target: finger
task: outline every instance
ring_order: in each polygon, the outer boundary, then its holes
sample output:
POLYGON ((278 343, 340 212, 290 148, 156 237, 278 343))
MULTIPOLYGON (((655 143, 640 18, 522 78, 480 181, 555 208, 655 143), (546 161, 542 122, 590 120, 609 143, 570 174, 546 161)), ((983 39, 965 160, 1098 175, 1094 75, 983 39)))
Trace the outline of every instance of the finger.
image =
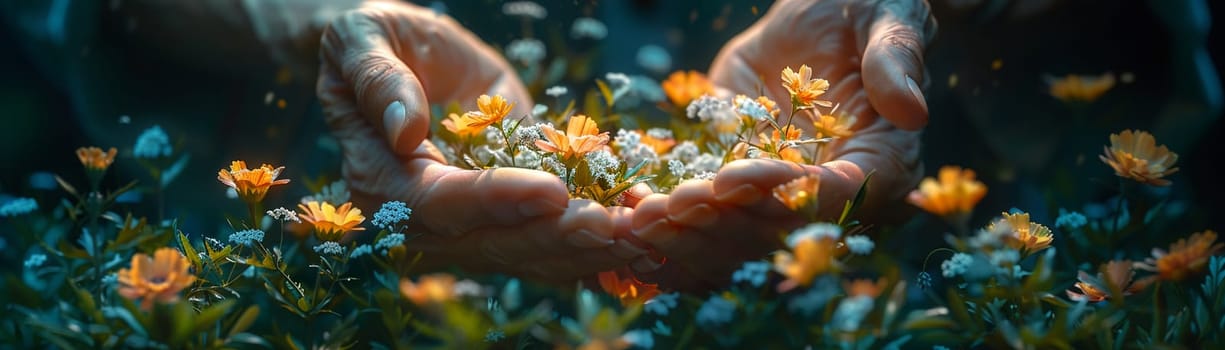
POLYGON ((607 248, 612 254, 625 259, 633 259, 648 254, 650 245, 640 240, 632 234, 632 229, 633 209, 626 207, 612 207, 607 209, 612 218, 615 243, 607 248))
POLYGON ((512 226, 535 218, 555 216, 566 212, 569 202, 565 187, 557 176, 539 171, 515 168, 500 168, 485 170, 458 170, 453 167, 437 165, 424 165, 422 169, 408 168, 409 174, 420 174, 421 179, 415 182, 419 189, 414 192, 412 202, 417 203, 421 219, 414 224, 422 226, 423 232, 436 232, 455 236, 484 227, 495 227, 512 226))
POLYGON ((587 200, 572 200, 564 214, 556 217, 545 217, 519 225, 481 228, 466 234, 478 240, 482 252, 505 264, 515 264, 530 261, 540 260, 544 257, 569 256, 580 250, 595 248, 605 248, 614 244, 612 222, 606 210, 598 203, 587 200))
POLYGON ((645 183, 640 183, 633 186, 622 194, 621 205, 626 207, 633 208, 644 198, 650 194, 654 193, 650 186, 645 183))
POLYGON ((924 80, 924 58, 925 46, 934 34, 935 22, 931 15, 930 8, 926 1, 885 0, 878 4, 875 13, 866 23, 866 27, 859 31, 868 35, 859 42, 864 43, 862 70, 865 88, 872 104, 881 115, 899 127, 908 130, 917 130, 926 124, 928 116, 927 104, 919 84, 924 80))
POLYGON ((774 217, 791 216, 792 212, 781 204, 774 196, 773 190, 777 187, 805 175, 814 175, 820 177, 820 186, 818 196, 819 209, 817 215, 827 218, 833 216, 846 200, 850 199, 864 179, 864 172, 856 163, 845 160, 835 160, 819 166, 801 165, 786 161, 763 159, 736 160, 724 166, 716 176, 714 183, 714 191, 718 194, 716 198, 724 203, 741 207, 753 214, 764 217, 774 217))

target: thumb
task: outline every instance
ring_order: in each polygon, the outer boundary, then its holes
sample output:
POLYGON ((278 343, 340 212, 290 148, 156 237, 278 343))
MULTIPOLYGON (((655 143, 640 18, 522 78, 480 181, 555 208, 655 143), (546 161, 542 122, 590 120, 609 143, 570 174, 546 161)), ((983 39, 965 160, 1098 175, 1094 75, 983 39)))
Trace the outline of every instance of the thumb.
POLYGON ((868 98, 875 110, 899 128, 910 130, 917 130, 926 124, 928 117, 928 108, 919 84, 925 79, 923 57, 926 44, 935 35, 936 25, 927 2, 919 0, 884 0, 877 4, 873 14, 868 17, 868 22, 860 26, 860 33, 867 33, 863 52, 862 73, 868 98))
POLYGON ((428 133, 429 124, 428 103, 421 83, 416 74, 396 55, 392 45, 391 33, 387 33, 380 21, 378 10, 365 8, 347 12, 334 20, 325 31, 321 40, 322 76, 336 79, 321 79, 317 88, 329 123, 334 123, 336 118, 344 118, 355 113, 359 115, 382 135, 386 136, 389 146, 396 154, 407 155, 416 150, 428 133))

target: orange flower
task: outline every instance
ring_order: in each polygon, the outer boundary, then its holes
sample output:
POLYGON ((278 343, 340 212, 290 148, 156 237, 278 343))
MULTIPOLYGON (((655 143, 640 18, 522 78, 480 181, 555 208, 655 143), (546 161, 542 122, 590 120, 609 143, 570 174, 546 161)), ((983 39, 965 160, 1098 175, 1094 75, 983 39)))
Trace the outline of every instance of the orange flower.
POLYGON ((771 116, 775 117, 779 114, 779 110, 776 102, 772 100, 768 97, 763 95, 764 96, 760 96, 756 99, 758 103, 762 105, 766 110, 770 112, 771 116))
POLYGON ((549 125, 542 125, 540 129, 546 140, 536 140, 535 145, 544 152, 557 153, 561 156, 563 160, 575 159, 598 149, 608 143, 610 138, 608 132, 600 133, 595 122, 584 115, 575 115, 569 119, 566 132, 561 132, 549 125))
POLYGON ((283 166, 274 169, 271 165, 263 164, 260 168, 248 169, 244 161, 237 160, 232 162, 230 170, 222 169, 218 172, 218 180, 222 183, 235 189, 241 198, 248 203, 254 203, 262 200, 271 186, 287 184, 291 180, 285 179, 276 180, 280 173, 284 170, 283 166))
POLYGON ((76 153, 81 163, 88 169, 98 171, 106 170, 113 162, 117 153, 117 149, 113 147, 104 153, 100 147, 83 147, 77 149, 76 153))
POLYGON ((1086 300, 1090 302, 1099 302, 1110 298, 1113 289, 1119 290, 1124 297, 1141 291, 1148 285, 1144 283, 1133 283, 1134 272, 1132 262, 1124 260, 1120 261, 1115 260, 1101 265, 1096 278, 1083 271, 1079 271, 1079 281, 1073 287, 1080 291, 1066 290, 1068 297, 1074 300, 1086 300))
POLYGON ((623 306, 635 305, 640 305, 660 294, 660 291, 656 284, 648 284, 640 281, 631 275, 627 278, 621 278, 617 271, 607 271, 598 273, 598 277, 599 283, 603 290, 610 294, 619 298, 623 306))
POLYGON ((815 175, 807 175, 778 186, 773 189, 773 195, 777 199, 785 206, 794 211, 799 211, 804 208, 815 207, 818 201, 818 193, 820 185, 819 177, 815 175))
POLYGON ((799 139, 802 135, 802 131, 797 127, 793 125, 784 126, 783 130, 786 132, 781 134, 780 130, 776 129, 772 131, 770 141, 776 144, 780 143, 781 141, 788 140, 794 141, 799 139), (784 134, 786 138, 781 138, 784 134))
POLYGON ((634 131, 641 135, 641 142, 646 145, 651 147, 655 151, 657 155, 662 155, 667 153, 676 144, 676 140, 670 137, 664 138, 658 138, 653 136, 649 133, 643 132, 639 130, 634 131))
POLYGON ((471 120, 471 119, 461 117, 461 116, 455 113, 450 113, 447 119, 442 120, 442 124, 446 130, 462 138, 467 138, 478 134, 485 129, 483 128, 475 128, 468 124, 471 120))
POLYGON ((1112 167, 1118 176, 1132 179, 1139 182, 1157 186, 1169 186, 1170 180, 1160 179, 1179 170, 1177 167, 1172 167, 1178 159, 1178 155, 1169 151, 1165 145, 1157 147, 1154 137, 1146 131, 1140 131, 1125 130, 1119 134, 1110 134, 1111 146, 1105 149, 1105 155, 1099 155, 1100 159, 1112 167))
POLYGON ((817 275, 835 271, 838 267, 835 257, 837 253, 837 241, 833 237, 824 236, 802 239, 797 241, 791 252, 781 251, 775 255, 774 264, 775 271, 788 278, 778 286, 780 291, 784 291, 801 286, 810 286, 817 275))
POLYGON ((1218 253, 1225 245, 1221 243, 1215 243, 1218 235, 1213 231, 1209 230, 1199 233, 1194 233, 1188 238, 1179 240, 1171 245, 1168 252, 1155 248, 1152 253, 1153 257, 1148 259, 1143 263, 1138 263, 1135 267, 1150 271, 1156 271, 1159 275, 1148 278, 1157 277, 1162 280, 1179 281, 1198 274, 1203 271, 1210 257, 1218 253))
POLYGON ((801 105, 806 106, 815 104, 825 107, 831 107, 832 103, 817 99, 829 89, 830 85, 828 81, 824 79, 812 79, 812 69, 806 65, 802 65, 798 73, 794 71, 789 67, 785 68, 781 75, 782 85, 790 94, 793 101, 801 105))
POLYGON ((868 279, 858 279, 854 280, 849 283, 843 282, 843 288, 849 297, 862 296, 867 296, 874 299, 879 296, 886 289, 886 281, 883 277, 875 281, 868 279))
POLYGON ((711 94, 715 91, 712 83, 708 81, 705 75, 696 71, 691 70, 686 72, 681 71, 677 71, 671 74, 666 80, 661 83, 661 87, 673 105, 682 109, 688 106, 689 103, 705 94, 711 94))
POLYGON ((956 225, 965 223, 976 204, 985 196, 987 189, 984 184, 976 180, 974 171, 954 166, 944 166, 939 171, 938 180, 930 177, 923 179, 918 189, 911 192, 907 198, 908 202, 933 214, 942 217, 947 221, 956 225))
MULTIPOLYGON (((453 123, 456 130, 451 130, 457 134, 473 134, 481 131, 490 126, 501 122, 510 112, 514 105, 500 95, 495 95, 491 97, 487 95, 482 95, 477 98, 477 103, 479 111, 473 111, 467 112, 460 117, 453 123)), ((448 130, 453 129, 448 126, 448 130)))
POLYGON ((317 238, 324 241, 339 241, 348 231, 360 231, 365 229, 359 226, 365 219, 360 209, 352 207, 352 203, 346 202, 338 208, 327 202, 310 201, 306 203, 298 205, 300 212, 299 217, 312 225, 317 238))
POLYGON ((815 138, 823 138, 827 137, 838 138, 845 138, 853 135, 854 131, 851 129, 857 121, 856 117, 839 113, 837 116, 829 115, 822 115, 817 117, 813 122, 817 134, 815 138))
POLYGON ((1107 73, 1100 76, 1092 76, 1070 75, 1063 78, 1054 78, 1048 79, 1049 86, 1049 93, 1058 99, 1066 102, 1077 101, 1092 102, 1109 90, 1115 85, 1115 77, 1113 73, 1107 73))
POLYGON ((413 303, 420 306, 439 304, 456 299, 457 296, 455 292, 456 278, 450 274, 440 273, 420 276, 416 283, 406 278, 402 279, 400 283, 400 292, 413 303))
POLYGON ((1053 239, 1053 235, 1050 229, 1040 224, 1030 222, 1029 213, 1014 213, 1016 214, 1003 213, 1003 218, 988 225, 987 230, 990 231, 994 230, 996 224, 1005 223, 1010 226, 1013 234, 1012 239, 1009 239, 1008 243, 1012 248, 1032 253, 1048 247, 1053 239))
POLYGON ((189 272, 190 264, 187 258, 176 249, 165 247, 157 250, 152 258, 142 253, 135 254, 131 260, 131 269, 121 269, 117 275, 119 284, 118 293, 128 299, 133 300, 140 299, 142 309, 147 310, 151 309, 154 302, 171 303, 178 300, 180 291, 194 283, 197 278, 189 272))

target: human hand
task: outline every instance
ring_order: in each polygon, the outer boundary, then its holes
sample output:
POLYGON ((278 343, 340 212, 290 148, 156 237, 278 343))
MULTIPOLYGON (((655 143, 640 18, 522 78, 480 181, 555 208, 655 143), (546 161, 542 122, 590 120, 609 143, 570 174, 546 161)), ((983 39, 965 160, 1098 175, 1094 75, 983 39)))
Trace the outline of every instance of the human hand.
POLYGON ((927 120, 927 106, 918 84, 924 80, 923 51, 936 30, 927 3, 919 0, 841 1, 781 1, 776 3, 758 22, 727 44, 711 66, 711 82, 734 93, 756 96, 759 87, 786 112, 791 99, 777 78, 785 67, 807 64, 815 68, 813 76, 830 80, 832 87, 822 98, 841 104, 839 110, 857 117, 852 138, 838 139, 824 147, 830 161, 815 166, 768 159, 737 160, 722 167, 713 181, 691 181, 681 184, 669 195, 650 195, 639 204, 633 218, 633 234, 669 259, 662 269, 640 274, 642 279, 681 289, 701 289, 728 283, 732 272, 746 260, 758 259, 783 245, 778 236, 806 223, 805 218, 787 209, 771 195, 772 188, 807 174, 820 177, 818 217, 835 220, 846 200, 852 198, 869 172, 873 172, 867 198, 857 214, 865 220, 886 221, 900 213, 893 209, 922 176, 918 155, 919 131, 927 120))
POLYGON ((588 200, 570 200, 564 183, 554 174, 524 169, 464 170, 448 165, 440 152, 426 139, 431 121, 427 103, 457 101, 472 111, 479 94, 500 94, 515 103, 511 115, 524 116, 533 104, 523 84, 500 55, 450 18, 421 7, 398 3, 369 3, 336 18, 323 33, 321 50, 322 62, 317 91, 324 108, 326 122, 343 148, 343 173, 359 207, 376 209, 382 201, 401 200, 414 210, 408 232, 422 234, 406 244, 411 252, 423 252, 426 265, 455 264, 471 270, 504 272, 540 280, 562 282, 630 263, 644 254, 645 250, 613 238, 628 235, 631 209, 624 207, 607 208, 588 200))

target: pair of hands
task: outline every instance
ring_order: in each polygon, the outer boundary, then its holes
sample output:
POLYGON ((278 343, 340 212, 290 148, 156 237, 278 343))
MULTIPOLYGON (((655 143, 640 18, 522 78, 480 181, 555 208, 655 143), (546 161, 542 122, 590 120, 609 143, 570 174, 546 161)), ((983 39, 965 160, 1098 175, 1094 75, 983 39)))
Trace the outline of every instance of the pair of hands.
POLYGON ((787 109, 788 95, 775 78, 784 67, 808 64, 834 84, 826 96, 859 119, 855 136, 826 148, 836 159, 816 167, 773 160, 739 160, 726 165, 712 181, 688 181, 668 195, 652 194, 643 185, 632 190, 624 207, 604 207, 591 201, 569 198, 564 183, 553 174, 525 169, 463 170, 449 165, 429 140, 429 102, 459 101, 470 110, 479 94, 500 94, 517 103, 513 115, 526 115, 533 102, 522 83, 501 55, 450 18, 410 4, 370 3, 335 18, 322 36, 322 63, 317 88, 327 122, 343 148, 343 173, 358 204, 371 209, 388 200, 402 200, 415 210, 409 231, 422 233, 408 248, 425 253, 427 262, 458 265, 469 270, 502 272, 544 281, 563 282, 628 265, 645 281, 676 289, 699 289, 725 283, 744 260, 758 259, 780 246, 776 235, 805 223, 770 196, 771 188, 808 173, 821 176, 821 212, 838 212, 843 201, 851 197, 869 171, 876 171, 862 213, 874 218, 887 218, 890 207, 919 181, 918 130, 926 123, 927 109, 918 84, 923 81, 922 53, 935 28, 927 3, 921 0, 875 1, 826 0, 820 1, 780 0, 758 22, 727 44, 711 66, 710 78, 715 85, 728 92, 754 94, 765 76, 765 93, 787 109))

